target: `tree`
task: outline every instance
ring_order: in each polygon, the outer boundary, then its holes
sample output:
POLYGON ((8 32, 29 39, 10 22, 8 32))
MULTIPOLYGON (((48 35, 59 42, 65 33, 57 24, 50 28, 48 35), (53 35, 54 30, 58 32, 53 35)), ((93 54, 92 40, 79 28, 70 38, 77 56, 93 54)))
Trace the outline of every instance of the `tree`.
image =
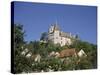
POLYGON ((85 59, 87 58, 81 58, 79 63, 77 64, 76 69, 92 69, 92 65, 93 67, 92 63, 87 59, 89 58, 85 59))
POLYGON ((40 40, 46 41, 48 37, 48 36, 47 32, 45 32, 41 34, 41 36, 40 40))
POLYGON ((14 73, 28 72, 30 70, 31 72, 31 63, 30 65, 31 61, 29 61, 26 57, 21 54, 22 50, 23 51, 22 47, 23 47, 25 43, 24 38, 24 33, 25 35, 23 28, 23 26, 19 24, 14 24, 14 73))

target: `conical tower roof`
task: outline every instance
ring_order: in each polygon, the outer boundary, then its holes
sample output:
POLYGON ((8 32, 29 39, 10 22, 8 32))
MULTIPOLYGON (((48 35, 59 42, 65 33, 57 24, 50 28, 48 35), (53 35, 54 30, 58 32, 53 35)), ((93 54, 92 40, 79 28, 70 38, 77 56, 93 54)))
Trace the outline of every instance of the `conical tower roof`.
POLYGON ((54 25, 54 30, 60 30, 60 28, 56 20, 56 23, 54 25))
POLYGON ((59 26, 55 24, 54 25, 54 30, 60 30, 59 26))

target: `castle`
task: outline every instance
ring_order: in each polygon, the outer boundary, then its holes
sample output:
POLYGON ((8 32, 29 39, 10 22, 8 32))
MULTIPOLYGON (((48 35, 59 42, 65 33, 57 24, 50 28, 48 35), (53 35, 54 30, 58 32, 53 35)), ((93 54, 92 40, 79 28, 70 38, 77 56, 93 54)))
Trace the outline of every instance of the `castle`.
POLYGON ((76 36, 71 34, 72 33, 68 33, 61 31, 61 30, 58 25, 57 22, 56 24, 52 24, 49 29, 48 32, 47 38, 48 37, 46 41, 51 41, 55 44, 60 44, 62 46, 67 45, 71 45, 73 42, 73 38, 74 40, 76 36))

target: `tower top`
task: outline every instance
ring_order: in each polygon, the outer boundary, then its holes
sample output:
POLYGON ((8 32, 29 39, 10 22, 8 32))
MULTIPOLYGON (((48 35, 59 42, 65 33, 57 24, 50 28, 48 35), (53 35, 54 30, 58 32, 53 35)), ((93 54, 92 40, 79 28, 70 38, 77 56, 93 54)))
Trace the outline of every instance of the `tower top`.
POLYGON ((56 18, 56 23, 54 24, 58 25, 57 19, 56 18))
POLYGON ((60 30, 60 27, 59 27, 57 19, 56 18, 56 23, 54 25, 54 29, 56 30, 60 30))

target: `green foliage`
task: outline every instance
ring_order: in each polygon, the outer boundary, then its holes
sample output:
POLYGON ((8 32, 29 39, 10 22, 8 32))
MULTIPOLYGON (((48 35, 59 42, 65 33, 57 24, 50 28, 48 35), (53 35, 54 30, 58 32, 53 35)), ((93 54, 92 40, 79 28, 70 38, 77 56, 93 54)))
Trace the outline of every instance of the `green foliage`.
MULTIPOLYGON (((59 71, 73 70, 88 69, 97 68, 97 46, 93 44, 87 43, 89 42, 84 42, 78 39, 78 36, 76 36, 77 40, 73 39, 74 41, 75 42, 71 45, 70 46, 66 45, 62 47, 58 44, 54 44, 50 41, 47 42, 47 43, 36 41, 32 41, 29 43, 25 43, 24 38, 24 34, 25 34, 23 30, 23 26, 21 25, 16 25, 15 23, 14 28, 14 49, 15 47, 14 52, 14 69, 15 73, 28 72, 41 72, 42 70, 46 72, 50 71, 48 70, 59 71), (77 52, 81 49, 82 49, 86 52, 87 56, 86 58, 82 58, 70 57, 62 58, 48 57, 49 53, 53 51, 57 52, 61 52, 60 51, 65 49, 69 49, 70 48, 74 48, 78 51, 77 52), (30 58, 27 58, 23 55, 21 55, 21 52, 24 51, 25 48, 28 48, 30 52, 34 55, 35 54, 40 54, 41 56, 42 57, 40 62, 33 62, 35 61, 30 58), (21 48, 24 47, 23 49, 21 48), (63 61, 61 60, 64 59, 63 61), (79 62, 77 61, 80 60, 79 62)), ((41 40, 45 40, 44 39, 48 37, 46 37, 47 33, 43 33, 41 37, 41 40)))
POLYGON ((22 47, 23 47, 25 43, 24 40, 24 35, 23 26, 21 25, 16 25, 15 23, 14 28, 14 73, 28 72, 32 71, 31 70, 31 61, 28 60, 25 56, 21 55, 22 50, 23 51, 22 47))
POLYGON ((45 32, 41 34, 41 36, 40 40, 41 40, 45 41, 47 38, 47 32, 45 32))
POLYGON ((79 69, 85 69, 89 68, 87 69, 93 68, 97 68, 97 45, 92 44, 87 42, 84 42, 80 40, 77 40, 73 43, 74 44, 69 47, 72 48, 76 48, 77 52, 81 49, 83 49, 87 55, 87 58, 81 61, 79 65, 76 67, 79 67, 79 69))
POLYGON ((92 69, 93 67, 92 63, 86 59, 85 60, 84 58, 80 60, 79 64, 77 64, 76 69, 92 69))
POLYGON ((96 45, 86 42, 80 40, 76 40, 73 44, 68 47, 70 48, 74 48, 78 51, 82 49, 86 52, 86 53, 91 51, 92 50, 96 50, 96 45))
POLYGON ((47 49, 50 53, 51 52, 53 51, 58 52, 62 50, 64 48, 59 45, 61 44, 55 44, 51 42, 48 42, 47 45, 47 49))

